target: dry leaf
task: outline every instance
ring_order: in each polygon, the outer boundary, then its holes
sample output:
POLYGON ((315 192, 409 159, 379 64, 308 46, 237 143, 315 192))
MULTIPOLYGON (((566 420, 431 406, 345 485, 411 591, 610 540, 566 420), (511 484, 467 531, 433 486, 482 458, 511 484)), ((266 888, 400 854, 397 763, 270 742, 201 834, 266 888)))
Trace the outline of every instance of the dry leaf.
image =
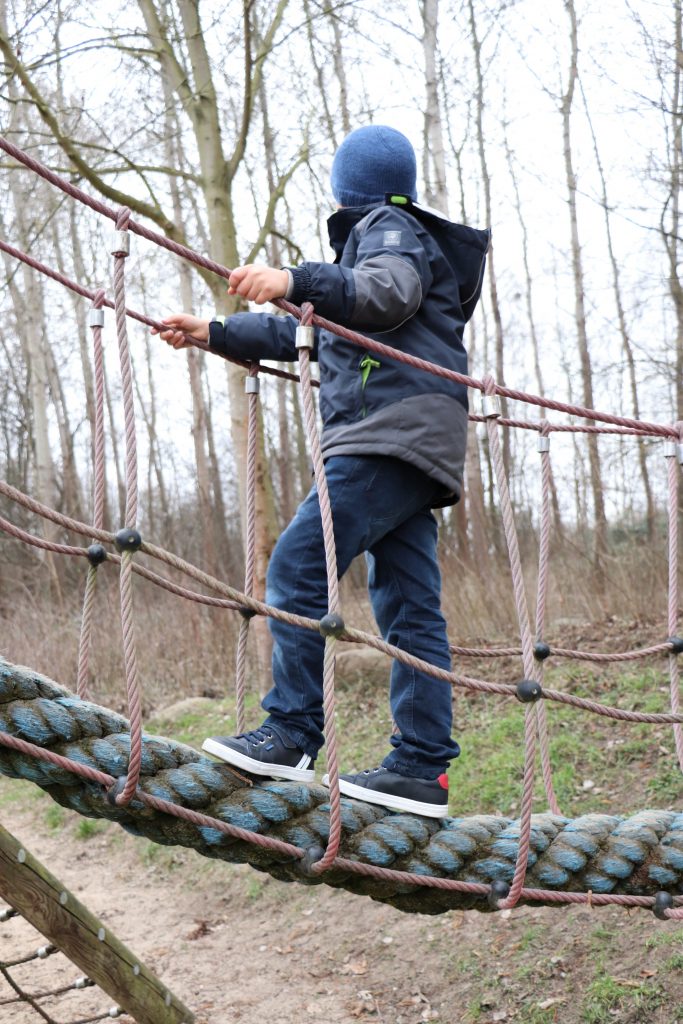
POLYGON ((368 967, 366 960, 362 960, 345 964, 339 969, 338 973, 345 975, 363 975, 367 973, 368 967))
POLYGON ((537 1003, 536 1005, 539 1009, 543 1010, 565 1003, 566 999, 563 997, 552 997, 537 1003))

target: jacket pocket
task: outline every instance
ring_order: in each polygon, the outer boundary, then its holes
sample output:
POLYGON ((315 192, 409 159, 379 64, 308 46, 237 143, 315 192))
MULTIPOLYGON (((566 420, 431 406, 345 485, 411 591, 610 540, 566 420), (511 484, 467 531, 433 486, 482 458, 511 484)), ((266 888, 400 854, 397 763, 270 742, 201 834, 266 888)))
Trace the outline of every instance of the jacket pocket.
POLYGON ((319 402, 321 418, 325 426, 335 426, 356 421, 362 417, 362 398, 363 392, 361 374, 357 369, 331 371, 321 365, 319 402))

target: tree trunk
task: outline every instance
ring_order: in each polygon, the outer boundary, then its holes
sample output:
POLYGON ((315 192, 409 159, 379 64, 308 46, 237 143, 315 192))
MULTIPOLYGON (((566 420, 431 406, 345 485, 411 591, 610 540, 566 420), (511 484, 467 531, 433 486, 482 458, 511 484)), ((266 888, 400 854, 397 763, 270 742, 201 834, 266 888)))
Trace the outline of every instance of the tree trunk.
MULTIPOLYGON (((578 29, 575 9, 573 0, 563 0, 569 17, 571 29, 571 51, 568 84, 562 100, 563 144, 571 234, 571 251, 575 306, 575 315, 583 391, 582 400, 586 407, 594 409, 593 376, 586 324, 583 265, 579 234, 576 197, 577 189, 571 142, 571 112, 578 71, 578 29)), ((590 481, 594 512, 593 563, 596 583, 601 589, 604 585, 605 558, 607 551, 607 526, 602 486, 602 478, 597 436, 588 434, 587 441, 590 470, 590 481)))

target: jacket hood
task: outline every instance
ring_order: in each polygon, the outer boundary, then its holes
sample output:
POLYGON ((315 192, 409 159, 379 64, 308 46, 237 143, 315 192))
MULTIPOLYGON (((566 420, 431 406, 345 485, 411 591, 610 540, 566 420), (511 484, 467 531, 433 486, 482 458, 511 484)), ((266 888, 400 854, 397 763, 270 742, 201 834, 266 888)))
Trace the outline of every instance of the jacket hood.
POLYGON ((458 284, 460 302, 465 322, 471 318, 481 293, 485 264, 485 259, 491 240, 491 229, 477 229, 453 222, 437 211, 414 202, 409 196, 387 193, 384 204, 375 203, 358 207, 339 208, 327 221, 330 243, 335 253, 335 262, 339 261, 351 230, 370 212, 382 205, 390 205, 414 217, 424 225, 443 253, 451 268, 458 284))

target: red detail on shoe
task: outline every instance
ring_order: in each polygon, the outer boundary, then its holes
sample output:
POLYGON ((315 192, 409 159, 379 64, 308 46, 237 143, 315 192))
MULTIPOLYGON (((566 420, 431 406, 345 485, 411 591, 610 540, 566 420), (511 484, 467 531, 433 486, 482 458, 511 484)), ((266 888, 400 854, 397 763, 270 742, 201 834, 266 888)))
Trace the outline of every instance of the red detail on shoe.
POLYGON ((437 780, 442 788, 447 791, 449 787, 448 775, 444 773, 439 776, 437 780))

